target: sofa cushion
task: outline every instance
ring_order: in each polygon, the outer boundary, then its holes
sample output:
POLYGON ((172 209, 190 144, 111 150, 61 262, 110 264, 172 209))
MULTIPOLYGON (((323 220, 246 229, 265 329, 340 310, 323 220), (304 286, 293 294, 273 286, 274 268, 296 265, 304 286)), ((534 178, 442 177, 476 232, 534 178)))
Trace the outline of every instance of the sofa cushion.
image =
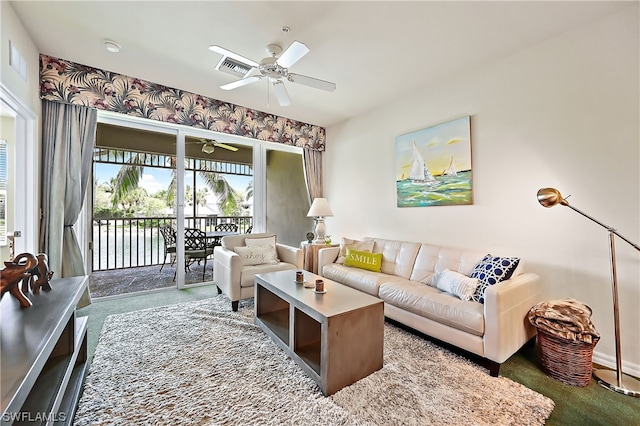
POLYGON ((484 303, 484 294, 487 287, 508 279, 512 276, 520 261, 520 258, 514 257, 504 257, 494 256, 487 254, 474 268, 470 276, 479 280, 480 284, 473 295, 472 299, 477 302, 484 303))
POLYGON ((361 251, 370 252, 373 250, 374 242, 372 241, 363 241, 355 240, 343 237, 341 241, 340 250, 338 257, 335 263, 344 264, 347 249, 350 248, 361 251))
POLYGON ((460 273, 467 276, 471 274, 473 268, 483 257, 485 253, 459 249, 437 246, 429 244, 421 244, 410 279, 416 281, 435 286, 433 282, 433 275, 446 269, 460 273))
POLYGON ((479 336, 484 336, 484 308, 482 304, 471 301, 464 301, 452 295, 418 282, 407 280, 385 282, 380 285, 378 296, 386 303, 471 334, 479 336))
POLYGON ((382 263, 381 272, 387 274, 405 278, 409 278, 412 272, 417 254, 420 247, 420 243, 408 242, 392 240, 365 238, 364 241, 374 241, 373 253, 382 253, 382 263))
POLYGON ((451 294, 463 300, 468 301, 472 298, 480 282, 475 278, 471 278, 457 272, 446 269, 444 271, 435 273, 433 280, 435 283, 437 289, 451 294))
POLYGON ((324 277, 348 286, 374 296, 378 296, 378 289, 382 283, 397 280, 403 280, 402 278, 380 273, 337 264, 325 265, 321 273, 324 277))
POLYGON ((380 272, 381 268, 382 253, 373 253, 347 248, 346 254, 346 258, 344 262, 344 266, 350 266, 375 272, 380 272))
POLYGON ((264 264, 252 266, 243 266, 240 275, 240 287, 253 287, 255 280, 255 275, 264 273, 288 270, 297 269, 295 265, 288 263, 280 262, 276 264, 264 264))

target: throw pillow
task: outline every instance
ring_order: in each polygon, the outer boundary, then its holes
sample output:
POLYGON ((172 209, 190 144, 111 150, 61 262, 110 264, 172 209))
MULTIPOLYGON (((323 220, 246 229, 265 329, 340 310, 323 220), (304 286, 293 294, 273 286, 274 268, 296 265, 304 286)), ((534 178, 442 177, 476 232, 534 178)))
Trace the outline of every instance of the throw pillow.
POLYGON ((438 289, 454 295, 461 299, 461 300, 470 301, 476 290, 479 284, 478 279, 468 277, 460 273, 446 269, 435 274, 434 279, 434 283, 438 289))
POLYGON ((245 245, 248 247, 272 247, 275 251, 276 264, 279 260, 277 256, 276 243, 276 236, 261 238, 245 238, 245 245))
POLYGON ((344 262, 344 266, 351 266, 376 272, 381 272, 382 253, 375 254, 368 252, 355 250, 348 247, 346 254, 346 258, 344 262))
POLYGON ((245 241, 245 246, 250 247, 261 247, 270 246, 274 248, 276 247, 276 236, 271 236, 273 237, 257 238, 246 238, 245 241))
POLYGON ((272 264, 277 264, 276 252, 274 248, 269 246, 263 247, 247 247, 239 246, 234 248, 234 250, 239 256, 243 266, 249 265, 272 264))
POLYGON ((482 260, 475 265, 470 276, 472 278, 477 278, 480 284, 473 295, 472 300, 482 303, 484 303, 484 296, 486 288, 493 285, 510 278, 519 264, 520 258, 516 257, 500 257, 487 254, 482 260))
POLYGON ((368 252, 372 252, 375 242, 373 241, 362 241, 345 238, 343 236, 340 247, 340 252, 337 259, 335 263, 342 264, 344 263, 347 253, 347 249, 349 248, 360 251, 368 252))

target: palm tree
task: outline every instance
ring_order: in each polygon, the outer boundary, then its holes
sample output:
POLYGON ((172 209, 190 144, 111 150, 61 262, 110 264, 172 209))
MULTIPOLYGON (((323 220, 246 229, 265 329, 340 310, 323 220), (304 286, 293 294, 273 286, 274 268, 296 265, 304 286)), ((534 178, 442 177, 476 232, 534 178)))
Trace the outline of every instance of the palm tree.
MULTIPOLYGON (((147 159, 150 154, 142 153, 134 153, 118 172, 114 184, 113 203, 116 207, 126 196, 137 188, 144 171, 144 167, 148 164, 147 159)), ((204 170, 199 170, 198 173, 202 178, 207 186, 218 198, 218 207, 221 211, 228 207, 237 204, 236 195, 235 191, 221 174, 212 171, 204 170)), ((172 174, 172 179, 166 192, 167 196, 166 200, 168 205, 174 205, 177 184, 176 169, 176 157, 169 157, 172 174)))

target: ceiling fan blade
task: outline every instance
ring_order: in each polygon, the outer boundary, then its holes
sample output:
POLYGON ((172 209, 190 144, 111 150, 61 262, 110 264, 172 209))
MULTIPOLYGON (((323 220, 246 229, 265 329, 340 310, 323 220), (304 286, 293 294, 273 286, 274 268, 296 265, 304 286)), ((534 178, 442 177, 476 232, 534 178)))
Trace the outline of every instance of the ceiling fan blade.
POLYGON ((279 80, 273 81, 273 87, 274 93, 278 101, 281 106, 287 106, 291 104, 291 101, 285 86, 283 82, 279 80))
POLYGON ((336 89, 336 84, 331 82, 322 80, 304 75, 289 73, 287 79, 292 82, 302 84, 311 87, 331 92, 336 89))
POLYGON ((220 86, 221 90, 230 90, 247 85, 254 82, 261 80, 262 77, 258 76, 251 76, 220 86))
POLYGON ((308 53, 309 51, 308 47, 304 44, 295 40, 279 57, 276 62, 279 65, 284 68, 289 68, 308 53))
POLYGON ((243 62, 252 67, 258 67, 259 65, 258 63, 241 55, 235 53, 220 46, 216 45, 210 45, 209 50, 229 57, 237 60, 243 62))
POLYGON ((232 151, 238 151, 238 148, 233 146, 228 145, 223 143, 218 142, 214 142, 214 144, 217 148, 218 147, 232 151))

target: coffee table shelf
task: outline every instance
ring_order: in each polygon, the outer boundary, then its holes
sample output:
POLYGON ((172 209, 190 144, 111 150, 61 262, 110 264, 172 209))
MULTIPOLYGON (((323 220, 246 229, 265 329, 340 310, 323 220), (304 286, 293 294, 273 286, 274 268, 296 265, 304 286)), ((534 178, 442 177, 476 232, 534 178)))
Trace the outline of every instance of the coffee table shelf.
MULTIPOLYGON (((255 275, 255 322, 279 346, 317 383, 324 394, 328 396, 383 367, 383 329, 384 325, 383 302, 379 299, 338 283, 325 279, 326 294, 318 294, 294 282, 295 270, 255 275)), ((321 277, 305 271, 305 281, 313 281, 321 277)))
POLYGON ((261 299, 264 303, 259 307, 256 308, 256 315, 260 317, 261 321, 268 325, 269 330, 287 346, 289 343, 289 304, 271 293, 261 288, 256 290, 261 292, 261 299))

